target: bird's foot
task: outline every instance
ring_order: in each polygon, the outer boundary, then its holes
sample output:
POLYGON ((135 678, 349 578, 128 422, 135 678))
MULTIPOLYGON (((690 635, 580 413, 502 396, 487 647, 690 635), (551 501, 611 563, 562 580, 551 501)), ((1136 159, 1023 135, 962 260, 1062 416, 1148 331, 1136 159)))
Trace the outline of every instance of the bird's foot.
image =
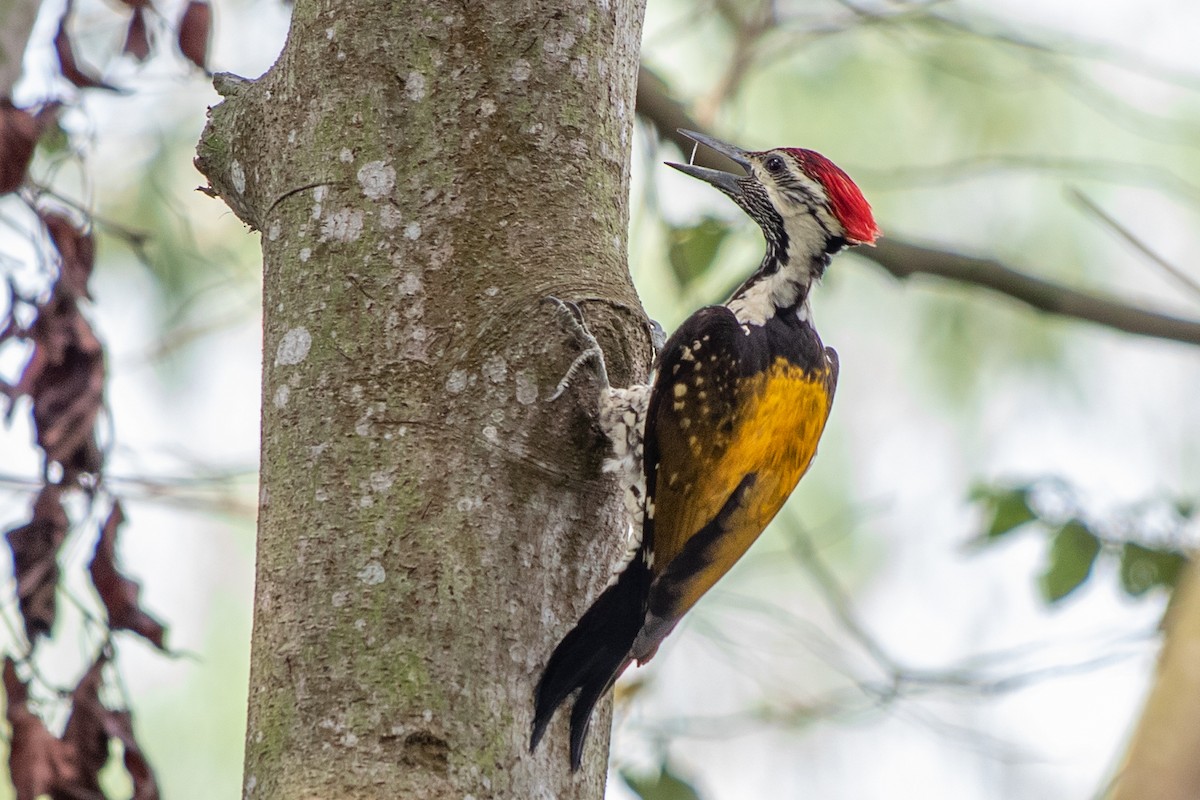
POLYGON ((554 306, 564 327, 579 340, 584 349, 574 360, 556 387, 555 391, 549 396, 548 401, 553 401, 562 396, 580 370, 590 362, 595 362, 599 377, 604 387, 609 387, 607 371, 603 351, 594 335, 588 329, 581 310, 575 302, 562 300, 553 296, 547 296, 544 300, 554 306))

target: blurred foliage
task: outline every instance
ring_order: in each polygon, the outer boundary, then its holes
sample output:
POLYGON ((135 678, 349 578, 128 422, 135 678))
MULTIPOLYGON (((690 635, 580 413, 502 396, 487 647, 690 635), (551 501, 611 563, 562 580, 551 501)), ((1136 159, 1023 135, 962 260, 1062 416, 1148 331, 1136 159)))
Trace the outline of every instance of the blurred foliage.
MULTIPOLYGON (((1175 72, 1155 64, 1167 56, 1132 37, 1101 39, 1091 17, 1059 30, 1039 29, 1033 11, 948 2, 706 2, 666 0, 649 4, 643 58, 702 126, 743 147, 798 145, 822 151, 846 169, 868 196, 885 236, 988 258, 1032 275, 1193 318, 1197 307, 1072 195, 1077 188, 1155 246, 1185 244, 1200 220, 1200 194, 1187 178, 1200 173, 1195 125, 1200 116, 1200 85, 1189 66, 1175 72), (763 30, 746 24, 765 8, 776 20, 763 30)), ((853 252, 837 258, 813 303, 823 336, 843 357, 842 387, 816 466, 794 498, 809 524, 832 515, 831 508, 889 507, 866 524, 834 526, 849 552, 865 550, 867 530, 896 552, 940 548, 945 530, 922 528, 919 520, 952 515, 967 489, 956 476, 987 471, 992 461, 1038 474, 1080 463, 1061 454, 1119 449, 1146 409, 1172 406, 1147 390, 1143 406, 1114 410, 1116 392, 1096 391, 1097 375, 1123 375, 1146 367, 1159 352, 1106 330, 1043 315, 977 287, 920 279, 897 284, 853 252), (1023 435, 1053 420, 1091 419, 1089 447, 1022 448, 1023 435), (883 423, 851 414, 890 403, 897 412, 883 423), (1103 360, 1118 347, 1125 361, 1103 360)), ((993 547, 1019 538, 1045 548, 1034 570, 996 552, 988 565, 1011 581, 1027 580, 1047 606, 1058 608, 1090 583, 1105 581, 1127 598, 1161 598, 1173 589, 1189 545, 1191 512, 1165 498, 1114 508, 1083 502, 1068 480, 1094 490, 1135 461, 1122 452, 1123 465, 1104 464, 1056 479, 979 487, 971 499, 982 512, 975 545, 993 547)), ((681 185, 669 170, 652 173, 630 247, 640 291, 668 329, 701 304, 720 301, 756 267, 763 247, 757 230, 714 191, 681 185)), ((1150 439, 1137 445, 1161 453, 1149 484, 1186 486, 1197 459, 1150 439)), ((925 634, 888 627, 879 637, 912 660, 926 657, 925 634)), ((788 596, 785 588, 733 572, 724 587, 788 596)), ((897 586, 881 569, 863 605, 897 586)), ((774 557, 767 535, 745 557, 748 565, 774 557)), ((1183 413, 1161 426, 1177 436, 1194 425, 1183 413)), ((962 603, 988 613, 983 585, 962 603)), ((922 587, 910 576, 902 602, 914 602, 922 587)), ((798 645, 821 652, 823 629, 798 645)), ((811 686, 823 677, 811 667, 795 683, 811 686)), ((645 161, 679 160, 678 154, 655 151, 645 161)), ((1152 603, 1130 604, 1130 616, 1153 611, 1152 603)), ((763 705, 781 706, 780 694, 763 692, 763 705)), ((703 621, 703 603, 690 623, 695 631, 703 621)), ((765 649, 766 634, 749 638, 765 649)), ((1115 630, 1129 620, 1105 620, 1115 630)), ((1046 635, 1067 646, 1069 636, 1046 635)))
MULTIPOLYGON (((191 410, 196 397, 225 410, 234 405, 197 352, 233 362, 256 357, 253 346, 219 349, 257 319, 259 277, 258 241, 222 205, 194 191, 201 178, 191 165, 206 104, 217 99, 204 76, 171 68, 172 38, 159 35, 184 3, 155 4, 151 31, 167 58, 139 65, 123 62, 103 28, 108 19, 125 26, 129 15, 95 0, 73 3, 80 39, 101 38, 110 73, 128 76, 129 94, 99 96, 64 86, 36 28, 26 63, 26 96, 63 99, 64 110, 39 141, 26 186, 0 202, 0 268, 35 272, 41 283, 21 282, 22 296, 45 297, 58 260, 47 253, 47 235, 33 219, 32 208, 60 210, 96 238, 97 278, 81 314, 105 343, 105 408, 100 417, 106 453, 116 465, 97 493, 95 483, 87 493, 89 504, 99 494, 127 489, 143 512, 158 504, 188 506, 188 494, 206 496, 192 503, 217 516, 223 489, 208 490, 207 461, 217 462, 212 474, 225 473, 219 448, 231 438, 226 428, 192 452, 192 442, 204 425, 191 410), (167 366, 186 396, 181 403, 164 403, 141 365, 167 366), (164 357, 194 343, 183 359, 164 357)), ((137 533, 118 548, 138 566, 129 574, 146 575, 144 597, 154 597, 187 647, 209 636, 199 660, 180 649, 176 659, 159 663, 142 649, 107 643, 115 657, 101 699, 106 706, 132 709, 166 797, 233 797, 240 791, 249 633, 253 530, 221 518, 199 522, 171 517, 169 555, 137 533)), ((63 733, 79 652, 93 653, 96 637, 109 633, 93 592, 107 605, 106 590, 73 579, 97 522, 77 503, 68 509, 78 529, 47 561, 67 575, 55 594, 64 621, 55 624, 55 641, 43 640, 31 665, 32 706, 56 736, 63 733)), ((27 469, 9 443, 28 435, 24 402, 0 444, 6 458, 2 492, 6 515, 28 503, 27 469)), ((228 21, 251 14, 254 24, 229 24, 264 50, 276 39, 261 22, 273 0, 215 4, 228 21)), ((96 757, 111 756, 99 780, 108 797, 150 796, 144 788, 132 786, 114 742, 96 757)), ((49 746, 43 737, 34 748, 8 729, 0 742, 0 762, 38 760, 49 746)), ((16 626, 17 603, 10 598, 4 612, 8 653, 33 659, 16 626)), ((74 760, 37 763, 38 770, 53 768, 62 782, 87 779, 74 760)), ((0 800, 14 797, 10 771, 0 782, 0 800)), ((43 22, 59 18, 63 5, 44 4, 43 22)), ((254 75, 261 73, 244 60, 227 68, 254 75)), ((108 583, 124 596, 137 590, 123 580, 108 583)), ((255 441, 227 447, 253 456, 255 441)), ((60 785, 51 795, 85 796, 60 785)), ((102 742, 115 735, 110 715, 102 742)), ((3 366, 20 370, 10 356, 3 366)))
MULTIPOLYGON (((255 237, 242 235, 246 228, 217 203, 193 190, 203 180, 192 165, 197 118, 162 105, 160 100, 152 106, 148 128, 93 142, 88 140, 89 108, 68 108, 40 140, 30 174, 55 205, 65 205, 90 220, 97 240, 96 252, 102 279, 132 268, 142 271, 154 296, 139 303, 139 309, 150 312, 162 340, 148 350, 159 355, 207 333, 253 319, 257 314, 261 259, 255 237)), ((192 82, 179 84, 179 94, 195 93, 199 102, 204 96, 192 82)), ((135 95, 101 100, 113 104, 136 104, 135 95)))
POLYGON ((990 518, 984 536, 987 540, 996 539, 1025 524, 1039 518, 1029 505, 1030 489, 1024 485, 1008 489, 996 489, 980 486, 973 493, 972 499, 985 507, 990 518))
POLYGON ((1052 603, 1059 601, 1074 591, 1090 576, 1101 547, 1101 541, 1079 520, 1071 520, 1059 527, 1051 534, 1046 566, 1039 580, 1039 586, 1046 601, 1052 603))
POLYGON ((1121 591, 1132 598, 1140 598, 1158 586, 1170 592, 1188 558, 1182 530, 1192 521, 1195 507, 1190 501, 1142 503, 1095 521, 1087 521, 1072 488, 1055 479, 1005 486, 977 485, 970 497, 983 512, 984 526, 974 542, 988 546, 1021 530, 1035 530, 1047 538, 1048 546, 1044 568, 1038 580, 1040 594, 1051 605, 1066 598, 1086 583, 1100 557, 1117 561, 1121 591))
MULTIPOLYGON (((656 34, 654 13, 648 21, 646 58, 680 96, 694 95, 699 109, 712 108, 714 130, 750 147, 801 143, 835 156, 864 189, 886 234, 940 244, 969 253, 994 255, 1014 267, 1082 286, 1102 287, 1121 270, 1127 253, 1112 246, 1087 212, 1071 202, 1065 191, 1077 181, 1109 198, 1133 187, 1145 188, 1194 217, 1198 209, 1194 190, 1181 194, 1179 176, 1200 168, 1200 152, 1178 135, 1181 122, 1200 113, 1195 97, 1147 64, 1058 37, 956 4, 813 3, 774 8, 779 24, 762 32, 730 30, 729 11, 717 3, 726 25, 714 32, 701 25, 671 26, 656 34), (1121 87, 1148 79, 1179 104, 1177 117, 1153 119, 1121 87), (1111 61, 1123 80, 1097 81, 1094 70, 1111 61), (742 61, 724 55, 730 47, 743 48, 742 61), (1163 122, 1175 133, 1164 142, 1163 122)), ((959 407, 970 408, 986 390, 985 376, 1011 377, 1036 367, 1038 379, 1070 386, 1077 380, 1066 353, 1076 327, 1043 318, 967 287, 906 292, 904 303, 920 311, 914 319, 924 356, 918 365, 930 387, 959 407)), ((710 263, 722 278, 706 286, 736 286, 752 264, 726 246, 710 263)), ((675 231, 692 229, 692 221, 675 221, 667 237, 667 260, 685 288, 698 282, 701 259, 682 260, 692 271, 680 273, 675 231)), ((659 4, 657 14, 675 23, 695 12, 695 2, 659 4)), ((737 15, 752 20, 763 3, 749 3, 737 15)))
POLYGON ((668 240, 668 260, 675 278, 683 290, 687 291, 696 280, 709 272, 717 256, 719 248, 730 232, 728 224, 711 216, 706 216, 692 226, 667 226, 668 240))
POLYGON ((642 800, 701 800, 701 796, 691 784, 672 772, 669 764, 664 761, 657 776, 639 776, 626 771, 621 772, 622 781, 642 800))
POLYGON ((42 135, 37 144, 37 158, 42 159, 55 160, 67 156, 70 151, 70 136, 63 128, 60 120, 56 119, 42 135))
MULTIPOLYGON (((163 293, 168 318, 175 316, 171 306, 189 302, 193 295, 217 284, 228 284, 242 292, 253 291, 259 279, 260 261, 256 240, 249 236, 214 236, 212 216, 215 209, 211 198, 179 193, 180 186, 203 180, 191 165, 188 155, 194 147, 194 133, 189 126, 182 126, 141 142, 144 177, 104 196, 102 211, 115 219, 132 221, 138 233, 146 235, 145 249, 137 253, 163 293)), ((233 230, 246 230, 239 223, 233 230)))
POLYGON ((1153 588, 1160 586, 1171 589, 1176 585, 1179 575, 1187 561, 1187 556, 1180 552, 1172 550, 1155 550, 1132 542, 1122 544, 1120 556, 1120 580, 1123 590, 1132 597, 1140 597, 1153 588))

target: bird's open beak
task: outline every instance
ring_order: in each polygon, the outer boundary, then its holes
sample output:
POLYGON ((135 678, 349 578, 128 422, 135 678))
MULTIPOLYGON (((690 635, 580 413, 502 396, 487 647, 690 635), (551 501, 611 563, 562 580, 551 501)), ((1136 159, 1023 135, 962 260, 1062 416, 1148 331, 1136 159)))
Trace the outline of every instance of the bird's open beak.
MULTIPOLYGON (((688 175, 709 183, 733 197, 740 195, 742 191, 739 181, 746 176, 689 164, 682 164, 667 162, 668 165, 688 175)), ((747 175, 750 171, 750 164, 745 150, 700 133, 682 129, 678 132, 699 144, 704 145, 731 160, 746 170, 747 175)))

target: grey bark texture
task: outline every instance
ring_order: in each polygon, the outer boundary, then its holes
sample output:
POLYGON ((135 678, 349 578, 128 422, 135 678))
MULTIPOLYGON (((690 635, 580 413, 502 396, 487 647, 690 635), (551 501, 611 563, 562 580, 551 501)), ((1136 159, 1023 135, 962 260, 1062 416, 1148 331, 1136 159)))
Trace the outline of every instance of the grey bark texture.
POLYGON ((623 547, 620 502, 613 483, 600 477, 603 446, 593 422, 596 379, 586 374, 555 404, 545 400, 579 348, 542 299, 549 294, 578 300, 605 346, 614 383, 645 374, 650 354, 644 320, 626 268, 627 180, 642 0, 528 0, 494 3, 297 0, 289 40, 277 64, 258 81, 218 76, 223 102, 212 109, 196 160, 214 190, 246 222, 263 233, 264 319, 261 495, 245 782, 246 798, 601 798, 605 775, 608 713, 599 714, 582 772, 567 771, 565 725, 557 722, 536 758, 526 753, 533 685, 550 649, 606 581, 623 547))

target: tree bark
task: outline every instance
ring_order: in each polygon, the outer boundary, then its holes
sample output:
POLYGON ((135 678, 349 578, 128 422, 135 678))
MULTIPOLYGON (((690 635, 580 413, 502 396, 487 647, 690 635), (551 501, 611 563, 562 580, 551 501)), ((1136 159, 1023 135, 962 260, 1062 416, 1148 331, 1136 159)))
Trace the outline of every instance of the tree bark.
POLYGON ((603 445, 593 424, 595 379, 582 374, 568 395, 552 405, 545 399, 579 348, 541 299, 548 294, 579 300, 607 352, 614 382, 645 374, 651 349, 625 261, 629 156, 642 0, 394 3, 385 0, 297 1, 289 40, 276 66, 256 82, 218 75, 223 102, 212 109, 196 161, 213 188, 246 223, 263 232, 264 316, 261 490, 245 784, 246 798, 601 798, 606 766, 607 713, 600 715, 581 775, 568 773, 564 728, 556 726, 536 758, 526 754, 534 683, 549 651, 603 584, 621 551, 621 505, 612 482, 599 479, 603 445))
POLYGON ((1166 615, 1164 640, 1156 677, 1118 773, 1106 795, 1107 800, 1193 800, 1200 796, 1200 560, 1193 559, 1181 577, 1166 615))

